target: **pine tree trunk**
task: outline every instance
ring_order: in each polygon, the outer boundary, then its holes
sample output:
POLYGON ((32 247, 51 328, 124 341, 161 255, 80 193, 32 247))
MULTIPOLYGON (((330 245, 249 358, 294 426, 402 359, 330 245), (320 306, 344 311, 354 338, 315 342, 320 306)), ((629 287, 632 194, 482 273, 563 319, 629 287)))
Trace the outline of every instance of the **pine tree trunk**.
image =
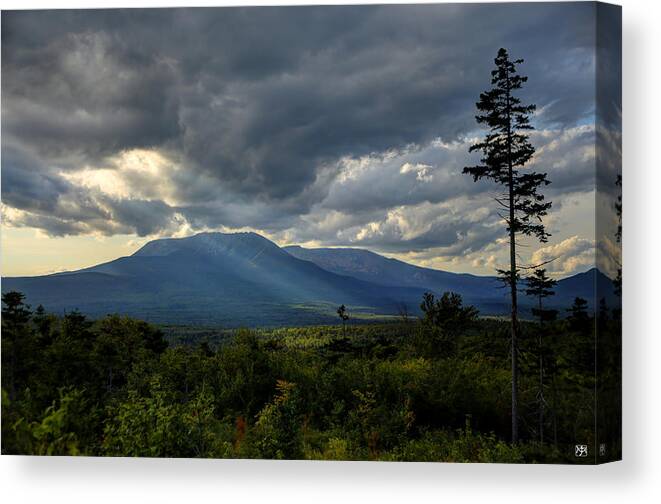
POLYGON ((17 351, 16 349, 17 341, 16 337, 12 345, 11 358, 11 369, 9 373, 10 377, 10 383, 9 400, 14 401, 16 397, 16 382, 15 378, 17 363, 17 359, 16 355, 17 351))
POLYGON ((512 404, 511 408, 512 418, 512 444, 518 443, 518 319, 517 291, 516 280, 516 267, 515 234, 513 227, 514 214, 512 187, 510 184, 510 257, 511 269, 510 273, 511 299, 511 350, 512 396, 512 404))
POLYGON ((515 227, 514 188, 512 157, 512 141, 510 107, 510 96, 508 88, 507 97, 507 132, 508 166, 509 206, 510 264, 511 309, 511 351, 512 399, 511 411, 512 417, 512 444, 518 444, 518 335, 518 313, 516 272, 517 274, 516 255, 515 227))
POLYGON ((545 404, 544 404, 543 381, 543 349, 542 342, 543 322, 542 303, 542 299, 540 295, 539 300, 540 329, 538 336, 538 351, 539 355, 538 359, 539 363, 539 393, 538 391, 539 399, 539 440, 542 445, 544 441, 544 416, 545 412, 544 410, 545 404))
POLYGON ((13 338, 11 350, 11 360, 10 381, 10 386, 9 397, 11 401, 15 400, 16 396, 16 378, 18 362, 18 349, 19 341, 18 326, 17 322, 12 324, 13 330, 12 329, 13 338))
POLYGON ((553 390, 553 426, 554 446, 557 450, 558 443, 557 422, 557 403, 556 396, 557 392, 555 382, 555 374, 553 374, 553 380, 552 384, 553 390))

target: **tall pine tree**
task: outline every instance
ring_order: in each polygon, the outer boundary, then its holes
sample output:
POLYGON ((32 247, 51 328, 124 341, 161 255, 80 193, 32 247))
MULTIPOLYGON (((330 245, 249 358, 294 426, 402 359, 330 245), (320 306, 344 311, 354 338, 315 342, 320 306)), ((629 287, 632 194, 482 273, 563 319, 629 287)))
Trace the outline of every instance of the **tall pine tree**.
POLYGON ((486 178, 505 188, 505 193, 495 199, 505 212, 503 216, 509 235, 510 269, 502 272, 511 292, 511 358, 512 380, 512 443, 518 443, 518 324, 517 279, 519 275, 516 251, 517 235, 535 236, 540 242, 546 242, 549 235, 541 221, 551 206, 537 190, 541 187, 549 184, 545 173, 521 172, 535 152, 526 132, 532 129, 529 118, 535 109, 535 105, 523 105, 515 93, 521 89, 528 78, 518 74, 517 67, 523 60, 511 60, 506 50, 501 47, 495 59, 496 68, 491 72, 493 88, 480 94, 480 98, 476 105, 479 113, 476 117, 477 123, 486 125, 489 131, 483 140, 471 146, 470 152, 480 151, 482 156, 480 165, 464 168, 463 172, 472 176, 475 181, 486 178))

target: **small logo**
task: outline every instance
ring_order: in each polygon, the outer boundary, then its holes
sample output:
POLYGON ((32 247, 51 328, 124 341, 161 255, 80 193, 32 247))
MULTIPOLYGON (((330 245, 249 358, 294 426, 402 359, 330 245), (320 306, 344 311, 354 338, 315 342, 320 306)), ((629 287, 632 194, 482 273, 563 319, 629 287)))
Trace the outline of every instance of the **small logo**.
POLYGON ((606 454, 606 445, 605 443, 601 443, 599 447, 599 455, 601 456, 605 456, 606 454))
POLYGON ((586 445, 575 445, 575 457, 587 457, 588 455, 588 446, 586 445))

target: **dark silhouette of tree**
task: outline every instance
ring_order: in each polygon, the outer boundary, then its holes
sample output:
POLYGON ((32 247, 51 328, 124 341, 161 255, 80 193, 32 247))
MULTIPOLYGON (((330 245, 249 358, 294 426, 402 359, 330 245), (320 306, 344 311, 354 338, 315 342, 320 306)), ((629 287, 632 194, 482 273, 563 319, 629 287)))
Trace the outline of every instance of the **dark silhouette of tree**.
POLYGON ((526 290, 526 295, 536 297, 538 304, 537 308, 532 308, 533 315, 538 317, 539 321, 538 339, 537 343, 538 359, 538 390, 537 394, 538 412, 538 432, 540 444, 544 442, 544 425, 546 402, 544 395, 545 370, 543 338, 544 322, 553 320, 557 314, 557 310, 545 310, 543 307, 543 299, 550 296, 554 295, 553 287, 558 283, 546 275, 546 269, 539 268, 534 271, 534 274, 526 278, 527 289, 526 290))
MULTIPOLYGON (((616 233, 616 237, 618 242, 620 242, 622 235, 622 196, 621 191, 617 198, 617 202, 615 205, 616 212, 619 219, 618 227, 616 233)), ((616 181, 616 186, 622 188, 622 176, 617 174, 616 181)))
POLYGON ((445 292, 440 299, 436 299, 432 293, 425 293, 420 307, 424 314, 423 324, 425 328, 423 344, 433 357, 441 356, 446 357, 456 355, 458 348, 458 339, 477 319, 478 311, 472 306, 464 307, 461 296, 455 293, 445 292))
POLYGON ((570 329, 577 332, 584 333, 588 332, 590 329, 590 318, 587 311, 588 301, 580 297, 576 297, 572 306, 567 310, 570 314, 568 318, 570 329))
POLYGON ((2 295, 2 337, 3 385, 7 382, 10 399, 14 399, 16 395, 18 382, 24 378, 28 371, 27 361, 30 357, 31 336, 31 332, 28 326, 32 313, 29 307, 24 303, 25 294, 15 291, 11 291, 2 295))
POLYGON ((557 310, 547 310, 543 308, 543 299, 555 294, 553 289, 557 283, 556 280, 549 278, 546 274, 546 270, 542 268, 538 268, 534 270, 534 274, 526 278, 526 295, 535 297, 537 301, 537 308, 533 308, 532 313, 538 318, 541 326, 546 321, 553 320, 557 314, 557 310))
POLYGON ((56 380, 64 384, 89 382, 94 373, 93 365, 87 357, 92 352, 95 336, 92 330, 92 321, 87 319, 85 315, 75 310, 64 315, 61 324, 61 333, 55 342, 54 347, 51 351, 51 367, 56 380))
POLYGON ((343 327, 343 335, 346 339, 346 323, 349 318, 349 315, 346 308, 344 304, 342 304, 337 310, 338 315, 342 321, 343 327))
POLYGON ((546 242, 549 235, 540 219, 546 215, 552 203, 544 201, 544 196, 538 192, 539 187, 550 184, 545 173, 519 172, 531 159, 535 151, 525 131, 533 129, 528 118, 535 109, 535 105, 523 105, 514 93, 520 89, 528 78, 518 74, 517 67, 523 59, 511 60, 506 50, 501 47, 495 59, 496 68, 491 72, 493 88, 480 94, 480 99, 476 104, 479 113, 476 117, 478 124, 486 124, 489 132, 482 141, 471 146, 470 152, 479 151, 483 154, 480 165, 464 168, 463 173, 471 175, 476 182, 484 178, 492 180, 507 191, 495 200, 505 213, 501 215, 506 224, 509 235, 510 261, 509 270, 499 272, 509 285, 511 294, 512 423, 512 443, 518 443, 518 323, 517 282, 519 271, 517 266, 516 243, 517 235, 535 236, 540 242, 546 242))
POLYGON ((398 313, 401 319, 404 324, 408 324, 410 320, 410 316, 407 304, 404 302, 400 302, 397 307, 398 309, 398 313))
POLYGON ((598 326, 600 330, 605 327, 610 317, 610 311, 607 305, 605 298, 602 297, 599 302, 598 321, 598 326))
POLYGON ((43 344, 50 344, 52 341, 52 332, 56 317, 51 314, 47 314, 44 307, 40 304, 35 311, 32 319, 37 329, 38 336, 43 344))
POLYGON ((2 308, 2 320, 11 326, 26 324, 29 320, 32 313, 29 308, 30 307, 24 304, 25 296, 23 293, 15 291, 10 291, 2 295, 2 302, 4 306, 2 308))
POLYGON ((63 321, 63 331, 67 336, 76 341, 86 344, 90 343, 93 338, 93 336, 90 330, 93 321, 87 320, 86 316, 77 310, 73 310, 65 315, 63 321))
MULTIPOLYGON (((157 354, 162 354, 168 346, 168 344, 163 333, 160 329, 156 328, 145 322, 141 321, 138 325, 138 329, 141 333, 145 348, 157 354)), ((202 342, 206 344, 205 351, 211 351, 206 342, 202 342)))
MULTIPOLYGON (((616 233, 616 239, 617 243, 621 243, 622 235, 622 196, 621 192, 622 182, 622 176, 617 174, 616 182, 616 186, 620 187, 620 193, 617 198, 617 202, 615 205, 615 209, 617 214, 618 220, 618 225, 616 233)), ((619 265, 616 278, 614 281, 615 293, 617 296, 621 296, 622 292, 622 269, 621 265, 619 265)))
MULTIPOLYGON (((588 310, 588 301, 580 297, 576 297, 572 306, 568 309, 569 315, 567 318, 568 328, 572 333, 570 341, 571 352, 568 361, 573 372, 591 373, 595 373, 595 319, 593 316, 593 310, 588 310)), ((600 345, 602 340, 600 337, 600 345)))
POLYGON ((465 331, 476 319, 479 312, 475 307, 469 305, 464 307, 461 295, 451 292, 445 292, 438 301, 432 293, 427 292, 423 296, 423 301, 420 306, 425 316, 424 320, 431 325, 438 327, 446 333, 455 336, 465 331))

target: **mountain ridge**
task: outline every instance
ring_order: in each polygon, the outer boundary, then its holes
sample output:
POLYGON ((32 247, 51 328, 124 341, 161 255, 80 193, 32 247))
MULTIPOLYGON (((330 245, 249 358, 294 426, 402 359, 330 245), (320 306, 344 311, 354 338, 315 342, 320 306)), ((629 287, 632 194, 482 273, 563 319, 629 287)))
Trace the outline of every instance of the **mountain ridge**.
MULTIPOLYGON (((287 325, 335 322, 334 310, 340 303, 350 306, 356 318, 396 316, 404 304, 410 312, 417 313, 422 293, 431 291, 438 295, 447 290, 459 292, 467 303, 474 304, 484 314, 503 314, 507 312, 507 292, 499 287, 496 278, 447 272, 417 266, 361 249, 305 249, 301 247, 281 247, 257 233, 203 233, 183 238, 167 238, 150 241, 133 254, 83 269, 42 276, 3 278, 2 291, 19 290, 25 292, 31 304, 42 304, 50 311, 77 309, 92 316, 118 312, 162 323, 213 324, 230 326, 287 325)), ((592 300, 595 286, 603 274, 594 270, 559 281, 557 304, 566 307, 573 293, 592 300)))
MULTIPOLYGON (((492 304, 494 298, 508 296, 497 276, 483 276, 466 273, 453 273, 415 265, 392 258, 387 258, 369 250, 349 248, 306 248, 299 246, 290 246, 283 248, 294 256, 314 262, 323 268, 335 273, 349 275, 386 286, 401 285, 421 288, 435 292, 453 291, 462 294, 465 302, 489 309, 496 309, 492 304)), ((552 308, 565 308, 572 304, 574 297, 584 297, 594 306, 595 292, 608 293, 612 281, 595 267, 586 271, 559 279, 555 289, 555 295, 546 299, 546 303, 552 308)), ((524 313, 532 308, 532 300, 521 294, 520 305, 524 313)), ((614 294, 605 296, 612 305, 617 301, 614 294)), ((520 289, 525 289, 522 281, 520 289)))

